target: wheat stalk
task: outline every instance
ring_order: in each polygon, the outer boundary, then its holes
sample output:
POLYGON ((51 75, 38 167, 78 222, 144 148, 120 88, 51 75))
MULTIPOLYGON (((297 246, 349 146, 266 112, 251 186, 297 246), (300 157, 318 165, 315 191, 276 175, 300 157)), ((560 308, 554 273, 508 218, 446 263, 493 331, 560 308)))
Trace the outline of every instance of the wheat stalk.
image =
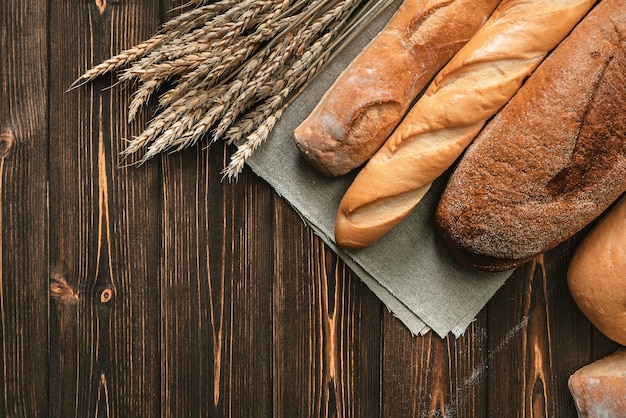
POLYGON ((268 137, 287 107, 344 45, 381 10, 390 4, 392 0, 223 0, 216 2, 205 0, 189 0, 179 15, 167 21, 153 37, 116 55, 86 71, 69 88, 75 88, 104 74, 117 71, 119 82, 135 82, 137 86, 128 109, 128 120, 132 121, 151 97, 159 95, 157 111, 140 134, 130 139, 122 153, 123 158, 142 153, 136 163, 141 163, 163 152, 180 150, 196 143, 206 136, 210 138, 209 144, 221 139, 237 147, 223 173, 224 179, 236 179, 248 159, 268 137))

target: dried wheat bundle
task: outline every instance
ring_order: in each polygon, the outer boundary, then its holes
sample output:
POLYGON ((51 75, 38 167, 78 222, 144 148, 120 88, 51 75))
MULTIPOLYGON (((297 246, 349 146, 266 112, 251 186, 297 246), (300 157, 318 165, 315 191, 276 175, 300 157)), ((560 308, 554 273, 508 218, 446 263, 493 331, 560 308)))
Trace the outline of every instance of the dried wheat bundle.
POLYGON ((152 96, 158 95, 157 112, 139 136, 131 138, 123 152, 124 157, 143 152, 137 163, 141 163, 162 152, 180 150, 210 136, 209 144, 222 139, 238 146, 223 174, 228 179, 236 179, 247 159, 266 139, 285 109, 354 34, 393 1, 387 0, 260 0, 222 0, 217 2, 191 0, 180 15, 165 23, 159 32, 146 41, 120 53, 85 72, 70 88, 76 87, 106 73, 118 71, 119 81, 136 83, 137 87, 128 109, 128 118, 131 122, 152 96))

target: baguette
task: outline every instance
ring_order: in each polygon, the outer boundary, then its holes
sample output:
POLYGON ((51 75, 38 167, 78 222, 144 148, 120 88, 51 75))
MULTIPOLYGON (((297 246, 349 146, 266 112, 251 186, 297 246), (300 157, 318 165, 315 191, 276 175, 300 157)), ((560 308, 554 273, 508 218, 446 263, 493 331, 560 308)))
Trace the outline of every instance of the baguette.
POLYGON ((435 213, 435 226, 457 259, 466 264, 484 270, 501 270, 512 269, 553 248, 579 231, 605 211, 626 189, 626 0, 603 0, 535 72, 518 93, 488 125, 468 149, 450 177, 435 213))
POLYGON ((622 345, 626 345, 626 195, 593 227, 576 250, 568 268, 567 279, 571 295, 581 311, 604 335, 622 345))
POLYGON ((360 248, 372 244, 402 220, 417 205, 432 183, 452 165, 489 119, 514 95, 524 80, 553 48, 564 38, 593 5, 596 0, 504 0, 477 33, 451 60, 439 73, 391 136, 359 173, 341 201, 336 219, 335 236, 338 245, 350 248, 360 248))
POLYGON ((376 151, 397 125, 412 102, 436 73, 471 37, 485 21, 500 0, 405 0, 385 27, 361 52, 342 73, 322 98, 310 115, 294 131, 296 145, 308 161, 321 172, 329 176, 339 176, 359 167, 376 151))

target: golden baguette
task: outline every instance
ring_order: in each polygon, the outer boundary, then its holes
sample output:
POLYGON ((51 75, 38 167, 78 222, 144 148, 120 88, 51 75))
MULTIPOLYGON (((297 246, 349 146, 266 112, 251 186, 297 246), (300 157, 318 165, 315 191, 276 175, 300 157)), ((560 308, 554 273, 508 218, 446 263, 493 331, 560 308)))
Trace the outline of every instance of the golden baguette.
POLYGON ((379 239, 409 214, 418 203, 434 181, 450 167, 485 124, 517 91, 526 77, 530 74, 549 52, 559 44, 594 5, 592 0, 569 1, 559 0, 506 0, 501 2, 487 22, 438 74, 423 95, 381 148, 363 168, 345 194, 340 204, 336 220, 335 237, 338 245, 350 248, 366 247, 379 239))

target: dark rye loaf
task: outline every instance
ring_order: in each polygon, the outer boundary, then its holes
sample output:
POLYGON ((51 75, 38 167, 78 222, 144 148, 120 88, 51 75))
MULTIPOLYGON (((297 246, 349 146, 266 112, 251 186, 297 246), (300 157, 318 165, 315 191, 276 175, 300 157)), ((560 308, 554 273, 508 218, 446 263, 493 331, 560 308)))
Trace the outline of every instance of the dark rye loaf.
POLYGON ((554 247, 575 234, 606 210, 626 189, 626 0, 606 0, 597 5, 534 73, 516 95, 485 128, 468 149, 453 172, 439 203, 435 217, 436 227, 457 259, 463 263, 482 270, 495 271, 513 268, 554 247))

